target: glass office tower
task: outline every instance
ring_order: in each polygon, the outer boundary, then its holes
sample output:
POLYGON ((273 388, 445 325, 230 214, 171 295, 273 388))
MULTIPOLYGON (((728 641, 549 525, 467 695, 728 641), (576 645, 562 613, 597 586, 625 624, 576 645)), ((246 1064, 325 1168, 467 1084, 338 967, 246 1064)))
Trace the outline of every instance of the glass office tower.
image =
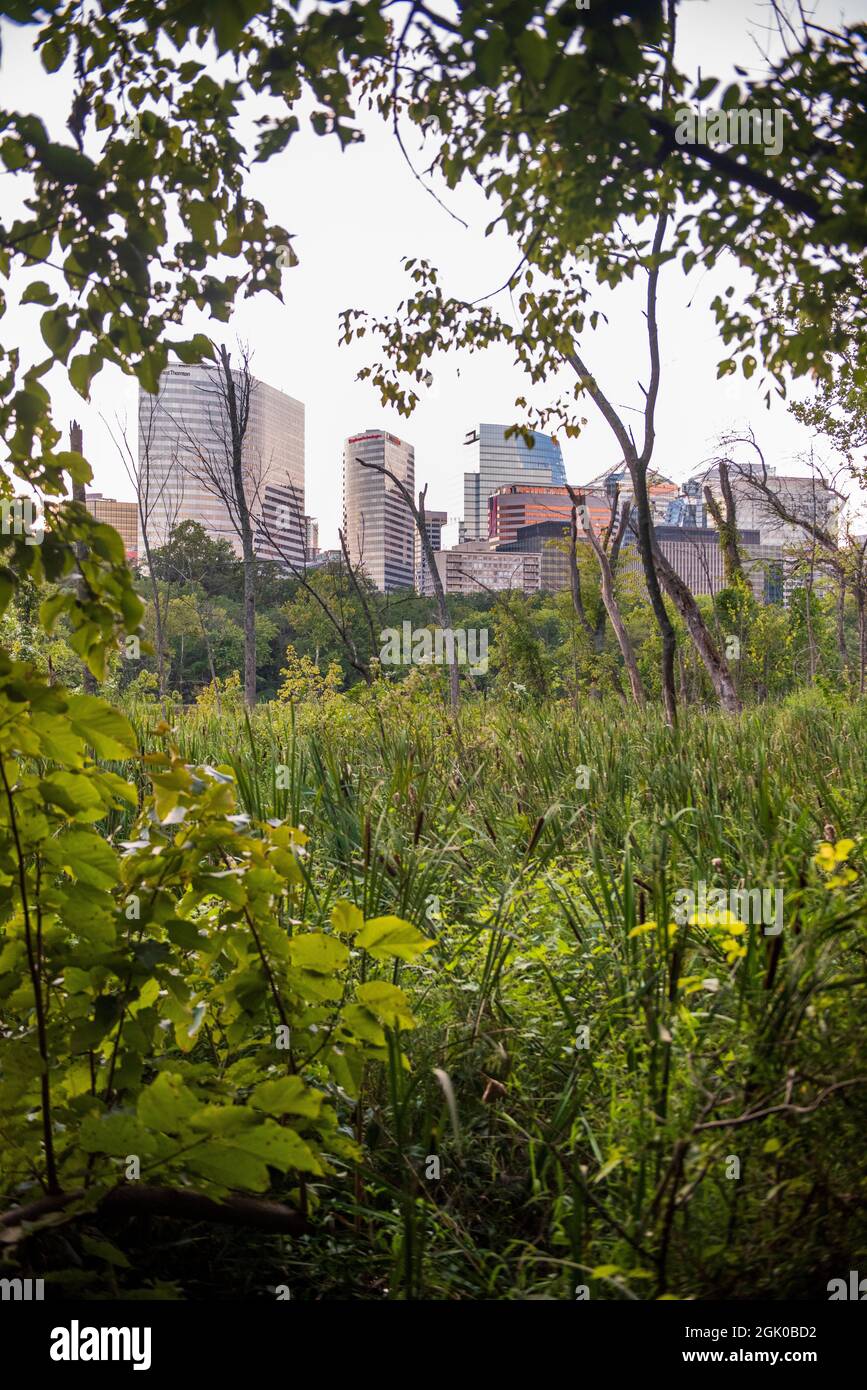
POLYGON ((565 486, 566 476, 560 447, 550 436, 534 431, 528 433, 531 445, 518 433, 506 438, 507 426, 481 423, 464 441, 475 450, 474 468, 464 474, 464 518, 466 539, 486 539, 488 534, 488 497, 503 485, 518 482, 565 486))

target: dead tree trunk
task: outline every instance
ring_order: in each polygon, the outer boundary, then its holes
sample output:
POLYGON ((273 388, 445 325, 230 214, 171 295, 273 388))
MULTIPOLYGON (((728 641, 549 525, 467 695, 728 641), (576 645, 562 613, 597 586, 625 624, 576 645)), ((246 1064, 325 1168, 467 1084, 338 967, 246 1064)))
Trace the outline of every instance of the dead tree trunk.
POLYGON ((707 507, 717 527, 723 564, 724 578, 727 586, 732 585, 739 581, 746 582, 738 544, 736 506, 726 460, 720 459, 717 464, 724 507, 723 511, 709 486, 704 486, 704 495, 707 507))
MULTIPOLYGON (((631 641, 621 614, 614 591, 613 576, 609 558, 595 534, 586 510, 586 501, 583 494, 578 494, 567 484, 573 504, 573 512, 583 518, 583 528, 594 551, 600 570, 602 599, 620 648, 635 703, 643 709, 647 703, 631 641)), ((628 519, 629 505, 627 501, 623 508, 628 519)), ((627 524, 622 519, 621 526, 627 524)))
POLYGON ((661 552, 657 549, 655 559, 661 582, 681 615, 709 675, 721 707, 728 713, 738 713, 741 709, 741 703, 725 658, 716 648, 692 594, 684 582, 661 552))

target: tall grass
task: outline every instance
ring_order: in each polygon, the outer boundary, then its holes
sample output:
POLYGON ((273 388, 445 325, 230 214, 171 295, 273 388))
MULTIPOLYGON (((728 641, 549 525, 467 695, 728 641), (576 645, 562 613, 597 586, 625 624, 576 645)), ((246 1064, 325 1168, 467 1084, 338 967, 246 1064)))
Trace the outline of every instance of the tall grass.
MULTIPOLYGON (((231 766, 248 813, 303 823, 310 837, 304 916, 324 925, 336 897, 351 897, 368 916, 396 912, 437 937, 437 949, 395 975, 411 995, 420 1028, 399 1038, 410 1068, 395 1054, 385 1075, 370 1077, 352 1124, 367 1146, 360 1173, 328 1188, 328 1217, 321 1235, 266 1255, 299 1292, 402 1297, 573 1297, 578 1285, 595 1297, 825 1297, 826 1279, 844 1274, 867 1243, 861 1151, 867 1104, 864 1009, 867 893, 860 840, 848 858, 856 878, 833 888, 814 859, 820 840, 859 839, 866 803, 867 708, 803 696, 732 719, 688 711, 674 732, 654 709, 639 715, 595 703, 583 710, 468 704, 457 727, 427 699, 388 691, 319 706, 179 713, 173 736, 186 759, 231 766), (785 928, 777 938, 754 924, 738 935, 702 921, 671 924, 674 894, 702 880, 711 887, 782 888, 785 928)), ((154 744, 158 711, 131 710, 144 747, 154 744)))

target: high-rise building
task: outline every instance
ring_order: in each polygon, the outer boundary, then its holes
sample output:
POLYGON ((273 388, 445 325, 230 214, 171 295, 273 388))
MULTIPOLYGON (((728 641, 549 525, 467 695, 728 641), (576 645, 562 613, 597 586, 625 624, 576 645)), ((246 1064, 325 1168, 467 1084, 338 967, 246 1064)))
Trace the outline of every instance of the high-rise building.
MULTIPOLYGON (((433 581, 430 574, 424 547, 416 527, 415 540, 415 554, 416 588, 420 594, 434 594, 433 581)), ((443 511, 429 511, 425 509, 425 529, 432 551, 437 552, 442 549, 442 532, 448 521, 448 513, 443 511)))
POLYGON ((308 515, 305 520, 306 558, 308 563, 318 557, 319 551, 319 529, 318 520, 308 515))
MULTIPOLYGON (((139 390, 139 485, 144 498, 151 547, 163 546, 175 524, 188 519, 200 522, 214 539, 226 539, 238 554, 242 549, 230 477, 231 432, 218 369, 210 364, 189 365, 173 364, 163 372, 156 397, 139 390)), ((304 508, 304 404, 253 377, 251 384, 248 425, 243 444, 244 493, 252 521, 256 554, 278 561, 284 555, 294 564, 303 564, 306 539, 304 508)), ((236 390, 241 388, 241 373, 235 372, 236 390)))
POLYGON ((467 540, 486 538, 488 533, 488 497, 504 484, 520 482, 538 485, 566 486, 566 475, 560 447, 550 436, 534 431, 526 432, 531 444, 518 432, 507 438, 507 426, 494 424, 481 424, 470 433, 464 443, 474 449, 474 468, 464 473, 464 535, 467 540))
POLYGON ((343 460, 343 528, 349 555, 353 564, 361 566, 378 589, 385 592, 400 588, 413 588, 416 524, 412 512, 391 477, 363 464, 374 463, 389 469, 406 487, 410 495, 414 496, 414 447, 386 430, 368 430, 345 440, 343 460))
POLYGON ((135 501, 121 501, 105 497, 100 492, 88 492, 85 496, 85 507, 98 521, 112 526, 120 535, 123 541, 127 560, 131 563, 136 563, 138 556, 138 507, 135 501))

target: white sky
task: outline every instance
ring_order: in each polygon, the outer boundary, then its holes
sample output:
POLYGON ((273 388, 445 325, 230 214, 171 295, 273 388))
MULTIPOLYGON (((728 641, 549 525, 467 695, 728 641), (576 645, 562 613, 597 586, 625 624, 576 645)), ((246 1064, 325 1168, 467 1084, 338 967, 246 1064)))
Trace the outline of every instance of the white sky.
MULTIPOLYGON (((504 235, 483 238, 493 211, 474 185, 451 192, 435 184, 439 196, 470 225, 468 231, 441 210, 411 173, 390 132, 377 117, 367 117, 365 142, 342 153, 336 140, 302 130, 281 155, 253 168, 248 189, 263 202, 270 218, 292 231, 300 265, 283 273, 284 305, 265 293, 240 303, 230 325, 215 324, 193 311, 184 325, 232 344, 237 336, 252 343, 254 374, 306 403, 306 509, 320 520, 320 545, 336 546, 343 438, 370 427, 387 428, 415 445, 417 481, 429 482, 428 505, 459 517, 470 450, 461 447, 465 433, 480 421, 514 423, 517 395, 543 406, 572 380, 535 387, 502 348, 455 356, 434 365, 434 389, 409 419, 381 405, 372 385, 354 380, 357 369, 371 360, 369 337, 349 348, 338 346, 339 312, 352 306, 388 316, 410 287, 400 265, 401 256, 425 256, 440 268, 443 291, 473 300, 503 284, 519 260, 515 248, 504 235)), ((770 461, 784 468, 809 444, 809 436, 777 401, 766 411, 757 386, 741 379, 716 382, 716 363, 725 353, 708 306, 717 292, 732 282, 733 267, 684 275, 675 265, 662 271, 660 294, 662 376, 653 467, 679 480, 712 452, 716 435, 730 427, 752 423, 770 461)), ((769 7, 765 0, 685 0, 679 21, 678 62, 682 70, 729 79, 733 63, 762 70, 758 43, 767 37, 769 7)), ((95 472, 92 487, 110 496, 132 498, 132 490, 101 417, 126 416, 134 441, 137 385, 113 368, 95 378, 91 404, 83 403, 56 367, 47 379, 58 424, 77 416, 85 428, 85 452, 95 472)), ((622 407, 641 407, 639 380, 648 380, 638 281, 603 302, 611 324, 584 339, 585 357, 610 399, 622 407)), ((36 110, 57 139, 66 139, 67 84, 45 74, 31 48, 33 31, 5 25, 0 75, 5 102, 19 110, 36 110)), ((619 457, 613 439, 588 400, 588 426, 579 439, 561 439, 569 480, 586 480, 619 457)), ((8 310, 5 339, 20 344, 23 359, 45 356, 38 333, 39 306, 8 310)), ((867 18, 867 0, 813 0, 817 21, 829 26, 867 18)), ((411 130, 404 136, 410 153, 418 150, 418 135, 411 130)), ((627 410, 624 417, 639 429, 641 417, 627 410)), ((793 394, 810 394, 802 381, 793 394)), ((10 182, 0 183, 6 201, 10 182)))

